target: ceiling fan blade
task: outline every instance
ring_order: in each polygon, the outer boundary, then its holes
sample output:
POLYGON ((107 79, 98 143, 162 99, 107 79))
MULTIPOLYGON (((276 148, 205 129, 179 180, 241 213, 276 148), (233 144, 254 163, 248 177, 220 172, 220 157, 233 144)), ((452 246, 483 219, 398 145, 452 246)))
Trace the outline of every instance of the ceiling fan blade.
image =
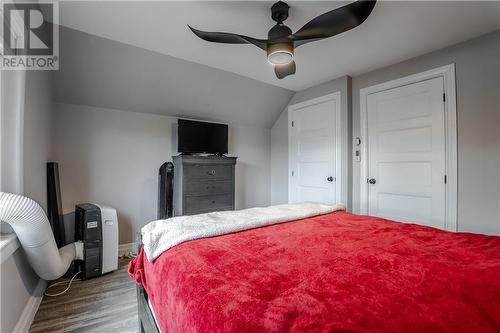
POLYGON ((365 21, 372 11, 375 5, 376 1, 372 0, 359 0, 352 3, 325 13, 315 18, 306 24, 290 37, 294 42, 295 47, 311 42, 325 38, 331 37, 354 28, 356 27, 365 21))
POLYGON ((295 74, 296 70, 296 65, 293 59, 290 63, 281 65, 274 65, 274 67, 275 73, 278 78, 278 79, 282 79, 289 75, 295 74))
POLYGON ((246 36, 231 33, 219 32, 208 32, 195 29, 188 25, 191 31, 200 38, 207 41, 212 42, 234 44, 252 44, 262 49, 263 50, 267 50, 267 41, 246 36))

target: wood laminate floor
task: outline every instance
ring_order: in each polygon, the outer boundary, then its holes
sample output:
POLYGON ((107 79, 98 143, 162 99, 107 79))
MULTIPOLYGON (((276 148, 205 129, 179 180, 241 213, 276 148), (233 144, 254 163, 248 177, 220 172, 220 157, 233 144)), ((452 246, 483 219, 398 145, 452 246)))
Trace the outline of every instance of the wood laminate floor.
MULTIPOLYGON (((119 259, 119 270, 97 278, 74 283, 68 292, 56 297, 44 297, 30 329, 30 333, 45 332, 97 332, 101 333, 114 332, 124 333, 129 332, 137 332, 138 324, 135 282, 127 275, 127 264, 129 260, 119 259)), ((51 288, 50 293, 55 293, 64 289, 65 286, 51 288)))

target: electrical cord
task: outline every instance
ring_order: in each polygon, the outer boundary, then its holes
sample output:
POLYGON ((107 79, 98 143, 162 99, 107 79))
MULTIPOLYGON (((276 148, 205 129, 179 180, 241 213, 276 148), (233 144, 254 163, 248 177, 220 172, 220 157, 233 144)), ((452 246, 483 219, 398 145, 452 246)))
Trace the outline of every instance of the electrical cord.
POLYGON ((73 281, 82 281, 82 279, 79 279, 75 280, 75 278, 83 271, 78 271, 70 280, 66 280, 54 283, 47 287, 47 290, 55 286, 60 285, 66 283, 68 283, 67 288, 62 291, 58 293, 54 294, 50 294, 46 291, 44 294, 45 296, 52 297, 58 296, 63 294, 67 292, 70 288, 73 281))

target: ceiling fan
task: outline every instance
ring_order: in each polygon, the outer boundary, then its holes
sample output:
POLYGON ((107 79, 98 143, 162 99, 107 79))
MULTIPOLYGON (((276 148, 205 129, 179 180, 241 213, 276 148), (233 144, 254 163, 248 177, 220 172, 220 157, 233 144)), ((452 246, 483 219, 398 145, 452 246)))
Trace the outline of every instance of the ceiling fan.
POLYGON ((188 25, 192 32, 200 38, 210 42, 236 44, 252 44, 267 52, 268 61, 273 65, 276 76, 280 79, 296 73, 296 65, 294 59, 294 50, 299 46, 312 42, 331 37, 354 28, 364 22, 373 10, 376 1, 372 0, 359 0, 352 3, 325 13, 313 19, 296 32, 292 34, 292 30, 282 23, 288 18, 289 5, 281 1, 276 2, 271 9, 271 18, 278 23, 270 29, 268 33, 268 39, 258 39, 238 34, 222 32, 210 32, 197 30, 188 25))

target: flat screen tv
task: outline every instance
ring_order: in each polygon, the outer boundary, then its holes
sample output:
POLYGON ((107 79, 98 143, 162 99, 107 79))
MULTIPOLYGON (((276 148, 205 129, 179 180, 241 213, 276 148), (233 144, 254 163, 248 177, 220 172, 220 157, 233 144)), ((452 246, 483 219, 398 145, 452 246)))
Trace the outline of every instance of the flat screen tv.
POLYGON ((227 154, 228 150, 228 125, 215 123, 178 119, 178 152, 186 154, 197 153, 217 154, 218 155, 227 154))

